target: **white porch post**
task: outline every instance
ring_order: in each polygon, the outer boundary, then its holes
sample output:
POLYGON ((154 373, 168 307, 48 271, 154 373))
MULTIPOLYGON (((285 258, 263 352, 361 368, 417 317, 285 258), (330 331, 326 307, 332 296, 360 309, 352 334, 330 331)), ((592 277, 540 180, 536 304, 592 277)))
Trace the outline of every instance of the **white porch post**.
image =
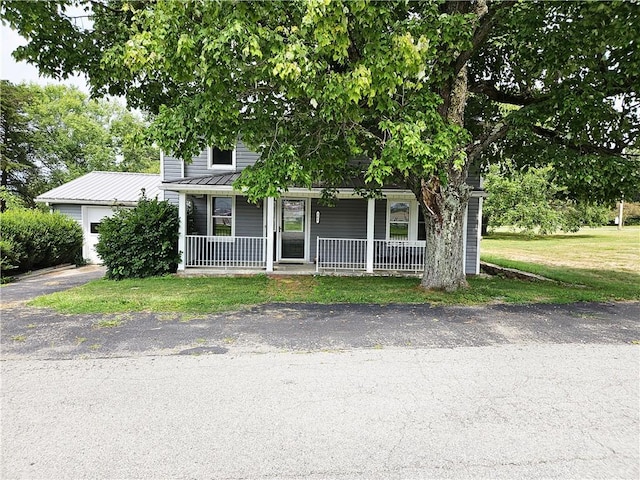
POLYGON ((477 233, 476 256, 475 274, 478 275, 480 272, 480 255, 482 232, 482 221, 483 199, 482 195, 478 200, 479 204, 478 209, 478 216, 477 233))
POLYGON ((375 198, 368 198, 367 223, 367 236, 366 251, 367 255, 366 260, 366 273, 373 273, 374 253, 374 249, 375 205, 375 198))
POLYGON ((179 210, 179 216, 180 224, 179 228, 178 249, 181 254, 181 260, 178 266, 178 270, 185 270, 186 250, 186 241, 187 221, 186 192, 179 192, 179 202, 178 206, 179 210))
POLYGON ((468 200, 465 208, 463 222, 463 255, 462 262, 463 274, 467 275, 466 269, 467 263, 466 259, 467 247, 467 239, 468 217, 468 200))
POLYGON ((273 260, 274 244, 274 231, 275 207, 275 199, 272 197, 268 197, 266 201, 266 206, 267 210, 266 219, 266 272, 269 273, 273 272, 274 258, 273 260))

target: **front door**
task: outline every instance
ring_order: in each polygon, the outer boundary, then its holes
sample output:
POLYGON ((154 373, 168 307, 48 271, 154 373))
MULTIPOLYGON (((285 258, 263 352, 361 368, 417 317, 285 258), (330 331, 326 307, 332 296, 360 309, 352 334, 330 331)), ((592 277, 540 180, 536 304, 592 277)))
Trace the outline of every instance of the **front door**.
POLYGON ((278 221, 279 225, 278 231, 279 235, 279 250, 278 261, 284 261, 301 262, 306 260, 307 200, 303 199, 280 199, 280 209, 278 221))

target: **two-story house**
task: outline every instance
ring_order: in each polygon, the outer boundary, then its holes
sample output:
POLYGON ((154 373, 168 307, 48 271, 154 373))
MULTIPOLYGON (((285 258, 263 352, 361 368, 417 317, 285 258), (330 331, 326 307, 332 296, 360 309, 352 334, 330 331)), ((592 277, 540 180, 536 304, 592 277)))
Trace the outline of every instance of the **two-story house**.
MULTIPOLYGON (((243 168, 256 162, 258 155, 239 142, 234 151, 223 151, 211 147, 188 163, 168 155, 161 156, 161 189, 166 199, 178 205, 181 222, 179 249, 183 253, 179 271, 201 272, 212 269, 232 271, 247 270, 285 270, 293 264, 307 266, 294 268, 318 273, 346 271, 377 272, 421 272, 424 268, 425 231, 423 218, 412 191, 396 188, 383 189, 382 199, 365 199, 355 193, 353 187, 339 190, 335 206, 321 205, 321 188, 291 188, 280 198, 268 198, 257 204, 251 204, 233 185, 243 168)), ((466 213, 464 267, 467 274, 479 274, 479 249, 482 196, 479 174, 468 180, 474 188, 466 213)))

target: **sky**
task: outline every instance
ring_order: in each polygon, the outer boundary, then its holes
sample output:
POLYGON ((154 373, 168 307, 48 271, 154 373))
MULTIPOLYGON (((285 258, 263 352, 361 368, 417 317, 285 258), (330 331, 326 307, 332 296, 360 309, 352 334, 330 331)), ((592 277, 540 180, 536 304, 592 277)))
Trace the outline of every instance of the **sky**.
POLYGON ((76 86, 85 93, 90 93, 84 76, 78 76, 69 78, 62 81, 58 81, 50 78, 40 77, 36 67, 25 62, 16 62, 11 54, 18 46, 26 44, 26 41, 16 32, 7 26, 0 24, 0 51, 1 55, 0 62, 0 78, 4 80, 8 80, 13 83, 32 82, 42 85, 53 84, 63 84, 76 86))

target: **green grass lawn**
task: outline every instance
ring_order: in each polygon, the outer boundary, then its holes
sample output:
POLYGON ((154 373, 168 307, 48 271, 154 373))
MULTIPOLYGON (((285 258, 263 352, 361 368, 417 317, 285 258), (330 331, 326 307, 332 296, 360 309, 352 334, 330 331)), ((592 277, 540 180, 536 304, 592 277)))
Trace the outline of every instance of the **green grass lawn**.
POLYGON ((616 227, 585 228, 575 233, 528 237, 520 234, 499 231, 481 240, 482 259, 488 262, 503 264, 504 261, 517 261, 535 264, 591 270, 593 269, 640 274, 640 226, 630 226, 617 231, 616 227))
POLYGON ((580 301, 593 302, 640 300, 640 276, 638 272, 638 258, 640 246, 640 228, 627 228, 621 233, 614 229, 588 230, 574 234, 531 239, 514 234, 500 233, 482 240, 483 260, 539 274, 557 282, 511 280, 498 277, 476 277, 469 280, 470 288, 455 293, 425 292, 419 288, 419 279, 388 277, 275 276, 262 275, 235 277, 168 277, 117 281, 98 280, 70 290, 37 298, 29 305, 54 308, 63 313, 112 313, 150 311, 195 315, 239 309, 271 302, 331 303, 373 303, 378 304, 407 303, 436 305, 506 303, 564 303, 580 301))
POLYGON ((495 303, 539 303, 598 302, 640 300, 640 279, 638 262, 640 253, 640 227, 629 227, 621 232, 607 228, 582 231, 576 234, 531 238, 508 233, 498 233, 482 240, 483 259, 490 262, 542 275, 557 282, 511 280, 498 277, 477 277, 469 279, 469 288, 455 293, 425 292, 419 288, 419 278, 373 277, 269 276, 263 275, 234 277, 167 277, 120 281, 98 280, 70 290, 37 298, 29 305, 54 308, 65 313, 113 313, 149 311, 197 315, 239 309, 272 302, 331 303, 424 303, 432 305, 469 305, 495 303))

